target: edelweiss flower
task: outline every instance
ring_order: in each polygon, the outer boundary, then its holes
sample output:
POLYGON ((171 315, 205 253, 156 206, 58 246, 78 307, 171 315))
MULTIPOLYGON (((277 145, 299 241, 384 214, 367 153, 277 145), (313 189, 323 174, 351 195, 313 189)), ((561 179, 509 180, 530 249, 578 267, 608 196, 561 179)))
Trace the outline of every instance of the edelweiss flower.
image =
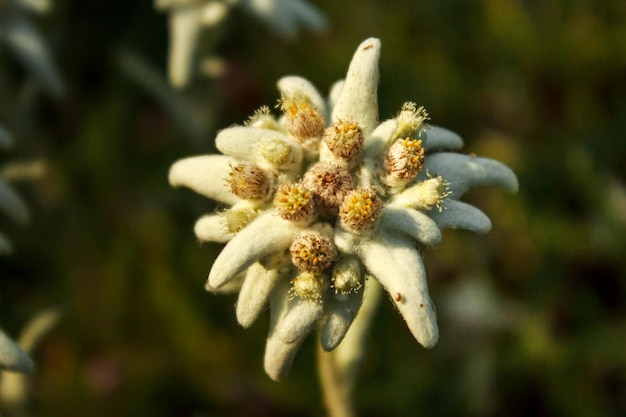
POLYGON ((302 0, 155 0, 155 9, 169 12, 170 36, 169 73, 170 80, 175 87, 184 87, 188 82, 192 72, 193 58, 202 28, 214 26, 223 20, 228 14, 232 5, 238 5, 266 23, 280 35, 286 38, 293 38, 301 27, 307 28, 319 31, 325 29, 327 24, 324 16, 313 6, 302 0))
POLYGON ((321 326, 321 344, 327 352, 338 346, 358 313, 367 285, 383 284, 417 341, 428 349, 436 344, 438 337, 435 308, 429 296, 421 251, 440 242, 442 228, 462 228, 485 234, 491 227, 489 219, 479 210, 458 200, 472 186, 498 185, 515 192, 519 183, 510 169, 493 160, 449 152, 462 146, 461 138, 448 130, 426 125, 427 112, 413 103, 404 104, 397 116, 379 124, 377 103, 379 40, 371 38, 359 45, 344 80, 333 85, 328 104, 308 80, 293 76, 279 80, 281 118, 276 119, 263 107, 243 126, 230 127, 218 133, 215 144, 224 155, 197 156, 177 161, 168 175, 172 185, 188 187, 231 208, 199 218, 194 230, 200 240, 227 243, 210 271, 206 289, 215 292, 238 290, 237 318, 242 327, 250 326, 269 301, 271 320, 265 355, 265 371, 275 380, 285 375, 300 344, 318 322, 321 326))

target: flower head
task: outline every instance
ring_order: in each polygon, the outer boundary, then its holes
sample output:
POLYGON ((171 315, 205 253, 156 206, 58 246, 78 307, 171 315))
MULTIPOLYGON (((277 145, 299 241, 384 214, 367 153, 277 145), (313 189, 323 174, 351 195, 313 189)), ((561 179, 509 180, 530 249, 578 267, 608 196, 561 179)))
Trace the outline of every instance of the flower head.
POLYGON ((428 117, 425 110, 412 103, 404 104, 397 116, 379 123, 377 102, 379 39, 365 40, 357 49, 344 80, 337 84, 328 103, 306 79, 292 76, 280 80, 282 118, 273 118, 266 109, 258 112, 246 125, 228 128, 218 133, 216 147, 225 154, 190 158, 175 163, 170 171, 170 182, 175 185, 184 185, 232 207, 225 212, 203 216, 199 238, 227 243, 209 273, 207 288, 216 292, 243 277, 237 305, 237 318, 243 326, 249 326, 269 302, 272 317, 265 355, 265 370, 274 379, 281 379, 287 372, 297 350, 317 322, 322 322, 322 346, 329 351, 340 343, 357 313, 364 293, 363 286, 381 284, 389 294, 417 341, 427 348, 435 346, 438 336, 435 309, 429 295, 421 254, 424 248, 438 244, 441 238, 441 229, 453 227, 484 233, 490 229, 489 219, 479 210, 458 200, 468 188, 476 186, 497 185, 514 192, 517 188, 517 179, 510 169, 497 161, 449 152, 463 145, 458 135, 444 129, 424 124, 428 117), (228 177, 232 166, 249 166, 240 164, 258 164, 269 178, 277 178, 272 199, 256 201, 251 221, 248 217, 239 229, 208 229, 208 225, 218 224, 216 216, 226 216, 252 204, 218 179, 228 177), (290 161, 286 165, 266 162, 273 159, 290 161), (351 306, 348 315, 338 303, 351 306), (217 181, 207 181, 207 173, 216 176, 217 181))

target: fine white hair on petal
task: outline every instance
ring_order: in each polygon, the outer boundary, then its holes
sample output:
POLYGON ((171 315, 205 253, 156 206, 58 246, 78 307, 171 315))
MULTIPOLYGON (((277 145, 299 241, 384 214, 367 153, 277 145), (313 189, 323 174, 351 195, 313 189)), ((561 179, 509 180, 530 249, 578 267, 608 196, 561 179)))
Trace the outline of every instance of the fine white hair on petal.
POLYGON ((327 308, 327 318, 322 329, 321 336, 321 342, 322 346, 325 351, 330 351, 334 349, 340 344, 358 313, 363 300, 364 285, 356 291, 348 294, 334 294, 329 300, 329 305, 327 308))
POLYGON ((277 83, 278 88, 282 96, 289 98, 298 93, 303 94, 310 99, 312 104, 321 112, 326 116, 326 107, 324 99, 314 85, 305 78, 297 76, 284 76, 277 83))
POLYGON ((236 308, 236 314, 239 324, 245 328, 249 327, 257 318, 266 305, 275 286, 282 277, 277 269, 272 269, 268 270, 264 266, 257 262, 248 267, 238 298, 236 308))
POLYGON ((242 272, 233 278, 225 284, 219 288, 211 288, 207 286, 206 289, 209 292, 213 294, 229 294, 238 293, 241 289, 245 278, 246 272, 242 272))
POLYGON ((463 147, 463 140, 459 135, 447 129, 438 126, 430 125, 426 125, 420 132, 419 137, 422 141, 423 147, 428 151, 443 149, 457 150, 463 147))
POLYGON ((241 200, 231 192, 230 187, 226 181, 231 170, 231 166, 240 163, 237 159, 222 155, 200 155, 179 160, 172 165, 169 172, 169 181, 172 186, 185 186, 207 197, 229 205, 233 205, 241 201, 241 200))
POLYGON ((217 149, 226 155, 253 162, 257 162, 260 158, 259 151, 259 147, 264 141, 271 140, 279 140, 289 145, 294 148, 294 152, 298 152, 300 146, 293 140, 283 133, 273 130, 268 129, 242 126, 236 126, 221 130, 216 137, 215 142, 217 149))
POLYGON ((294 343, 305 338, 309 334, 312 329, 314 324, 322 317, 323 311, 323 303, 310 298, 301 298, 297 296, 290 296, 283 308, 278 308, 272 303, 272 315, 276 311, 276 316, 272 319, 277 321, 269 337, 276 337, 286 343, 294 343))
POLYGON ((246 269, 250 265, 263 257, 286 249, 302 229, 293 223, 282 219, 272 210, 262 215, 240 231, 224 248, 215 261, 209 275, 207 284, 209 288, 218 288, 228 282, 232 277, 246 269))
POLYGON ((491 221, 482 211, 471 205, 457 200, 446 200, 444 204, 444 209, 440 210, 436 208, 431 209, 428 214, 437 224, 441 229, 450 228, 458 228, 482 234, 489 232, 491 228, 491 221))
POLYGON ((286 375, 291 365, 293 358, 299 347, 323 313, 323 305, 315 300, 303 300, 297 297, 295 298, 290 295, 290 283, 285 281, 278 284, 271 296, 271 311, 270 326, 265 355, 264 363, 267 374, 274 380, 279 380, 286 375))
POLYGON ((449 189, 452 193, 450 197, 458 200, 469 188, 483 186, 499 186, 510 192, 516 192, 518 188, 518 181, 516 176, 510 168, 499 162, 491 159, 455 153, 443 152, 431 155, 427 157, 424 165, 424 169, 420 175, 421 179, 426 179, 426 173, 432 176, 439 175, 449 183, 449 189))
POLYGON ((409 208, 386 206, 383 210, 380 221, 379 227, 390 232, 404 234, 427 246, 433 246, 439 244, 442 238, 441 232, 435 221, 425 214, 416 210, 409 208))
POLYGON ((391 137, 397 129, 398 123, 396 119, 389 119, 377 126, 375 130, 365 137, 363 148, 363 152, 364 156, 363 163, 358 176, 360 186, 371 186, 378 183, 377 175, 375 173, 381 169, 380 165, 381 163, 382 153, 388 144, 391 137))
POLYGON ((205 241, 221 243, 225 243, 231 240, 236 235, 227 230, 224 224, 224 220, 222 214, 212 214, 208 215, 205 215, 197 220, 194 226, 194 232, 197 238, 202 241, 205 241))
POLYGON ((367 240, 362 241, 359 250, 362 261, 368 270, 383 286, 391 296, 413 335, 420 344, 426 348, 432 348, 438 341, 438 330, 434 306, 429 296, 425 272, 422 260, 411 240, 396 234, 383 234, 379 232, 377 236, 367 240))
POLYGON ((328 102, 328 110, 331 114, 339 98, 345 84, 345 80, 342 79, 335 82, 331 87, 329 91, 328 99, 327 104, 328 102))
POLYGON ((266 344, 264 359, 264 368, 269 377, 275 381, 279 381, 287 374, 295 356, 303 340, 292 343, 286 343, 277 338, 269 337, 266 344))
POLYGON ((170 81, 175 88, 184 88, 188 83, 191 77, 193 70, 194 55, 202 27, 202 4, 194 4, 189 6, 174 8, 170 10, 169 19, 170 33, 169 66, 168 70, 170 81))
POLYGON ((369 38, 360 44, 355 53, 350 64, 341 93, 333 109, 331 120, 333 123, 339 120, 349 120, 357 123, 362 129, 366 137, 375 127, 378 120, 378 108, 377 93, 379 78, 378 60, 380 56, 381 44, 379 39, 369 38))
POLYGON ((372 158, 381 159, 381 152, 389 145, 390 139, 397 129, 398 125, 398 121, 395 119, 389 119, 383 122, 379 125, 376 128, 370 135, 366 136, 363 146, 365 155, 372 158))

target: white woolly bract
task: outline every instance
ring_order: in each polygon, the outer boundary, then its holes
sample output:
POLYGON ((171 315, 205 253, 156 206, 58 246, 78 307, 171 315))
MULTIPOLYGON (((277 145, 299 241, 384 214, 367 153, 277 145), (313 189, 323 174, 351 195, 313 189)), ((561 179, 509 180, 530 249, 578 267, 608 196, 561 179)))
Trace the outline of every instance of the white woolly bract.
POLYGON ((236 310, 236 314, 239 324, 245 328, 250 326, 256 319, 263 310, 267 303, 273 290, 281 277, 281 274, 275 269, 268 270, 264 266, 257 262, 248 267, 237 301, 236 310))
POLYGON ((421 258, 410 239, 404 238, 396 234, 380 235, 360 242, 358 250, 364 264, 368 270, 383 286, 395 302, 398 309, 405 320, 409 329, 419 343, 426 348, 432 348, 438 340, 438 330, 434 306, 429 296, 425 271, 421 258))
POLYGON ((348 120, 358 123, 366 136, 377 126, 378 116, 377 91, 379 79, 378 63, 381 47, 380 39, 370 38, 360 44, 352 58, 342 90, 333 109, 331 119, 332 123, 342 120, 348 120))
POLYGON ((330 351, 336 348, 342 341, 360 309, 363 299, 364 285, 356 291, 348 294, 333 294, 333 296, 329 297, 327 311, 327 317, 322 329, 321 336, 321 343, 324 350, 330 351))
POLYGON ((517 178, 511 169, 499 162, 491 159, 455 153, 443 152, 429 155, 426 159, 422 173, 419 177, 423 180, 428 175, 439 175, 449 183, 450 198, 459 199, 469 188, 485 186, 499 186, 510 192, 516 192, 518 188, 518 182, 517 178))
POLYGON ((229 205, 234 205, 241 200, 230 191, 230 187, 226 181, 232 165, 236 165, 238 161, 232 157, 221 155, 201 155, 182 159, 174 163, 171 167, 169 173, 169 181, 172 186, 185 186, 207 197, 229 205))
POLYGON ((446 200, 444 210, 439 210, 436 208, 432 209, 428 214, 436 223, 441 229, 450 228, 459 228, 482 234, 489 232, 491 228, 491 221, 482 211, 466 203, 455 200, 446 200))
POLYGON ((235 235, 235 233, 230 233, 225 226, 223 216, 222 214, 213 214, 209 215, 205 215, 197 220, 194 226, 194 232, 197 238, 202 241, 222 243, 225 243, 231 240, 235 235))
POLYGON ((323 313, 323 307, 321 303, 310 299, 292 298, 289 293, 289 283, 281 282, 272 293, 271 300, 271 313, 270 326, 265 355, 265 370, 272 379, 279 380, 287 373, 297 349, 312 329, 314 325, 321 317, 323 313))
POLYGON ((218 288, 223 285, 234 276, 245 269, 253 263, 265 256, 284 250, 289 247, 292 240, 300 233, 301 229, 291 222, 282 220, 273 210, 267 212, 256 219, 236 235, 224 248, 215 261, 209 275, 207 285, 211 288, 218 288))
POLYGON ((434 221, 428 216, 414 209, 399 207, 387 206, 383 208, 379 226, 380 230, 385 230, 389 233, 396 233, 403 234, 427 246, 433 246, 439 244, 442 238, 440 229, 434 221))
POLYGON ((419 137, 422 141, 423 146, 427 151, 447 149, 452 150, 456 150, 462 148, 463 144, 462 138, 457 134, 447 129, 432 125, 427 125, 419 132, 419 137))
POLYGON ((277 83, 278 88, 283 98, 287 97, 290 98, 296 95, 302 95, 308 98, 315 107, 326 117, 326 105, 325 101, 319 92, 312 83, 303 77, 295 76, 287 76, 281 78, 277 83))

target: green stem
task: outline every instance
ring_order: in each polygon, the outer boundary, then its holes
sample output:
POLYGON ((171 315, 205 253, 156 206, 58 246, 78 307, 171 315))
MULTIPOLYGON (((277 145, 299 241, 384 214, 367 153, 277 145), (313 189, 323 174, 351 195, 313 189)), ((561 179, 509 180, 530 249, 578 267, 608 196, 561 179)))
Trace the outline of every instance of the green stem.
POLYGON ((355 417, 353 398, 353 393, 360 365, 363 359, 365 342, 374 314, 383 290, 376 280, 370 277, 366 282, 364 300, 359 312, 341 344, 331 352, 325 352, 320 345, 318 349, 318 357, 319 375, 326 407, 328 411, 329 417, 355 417))

